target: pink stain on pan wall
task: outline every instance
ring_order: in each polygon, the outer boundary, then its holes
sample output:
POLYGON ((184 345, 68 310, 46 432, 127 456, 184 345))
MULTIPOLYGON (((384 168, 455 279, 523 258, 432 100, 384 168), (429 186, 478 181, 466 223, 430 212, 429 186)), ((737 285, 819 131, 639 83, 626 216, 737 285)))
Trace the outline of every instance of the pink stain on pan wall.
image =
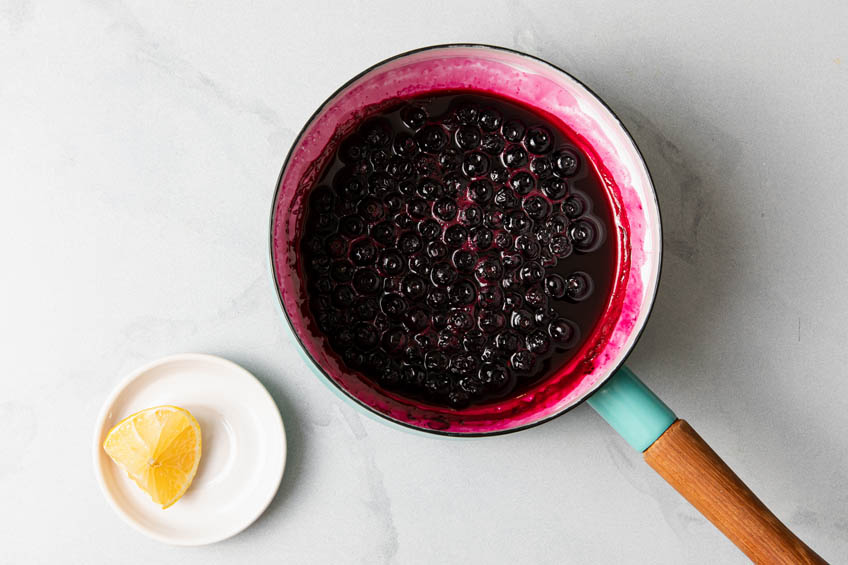
POLYGON ((657 282, 660 258, 660 228, 658 211, 650 178, 636 147, 616 118, 596 97, 568 75, 539 60, 510 51, 480 46, 448 46, 421 50, 379 64, 344 87, 319 110, 296 141, 280 179, 272 219, 272 261, 280 297, 294 333, 310 357, 340 389, 370 409, 399 423, 430 431, 455 434, 480 434, 506 431, 537 423, 568 409, 598 387, 625 358, 646 321, 657 282), (327 347, 305 308, 305 287, 298 260, 300 227, 304 217, 304 197, 334 151, 335 145, 365 116, 396 100, 437 90, 466 90, 491 92, 537 109, 575 138, 605 183, 615 217, 618 240, 618 270, 609 307, 586 345, 565 368, 521 395, 494 404, 457 410, 423 404, 388 392, 350 372, 327 347))

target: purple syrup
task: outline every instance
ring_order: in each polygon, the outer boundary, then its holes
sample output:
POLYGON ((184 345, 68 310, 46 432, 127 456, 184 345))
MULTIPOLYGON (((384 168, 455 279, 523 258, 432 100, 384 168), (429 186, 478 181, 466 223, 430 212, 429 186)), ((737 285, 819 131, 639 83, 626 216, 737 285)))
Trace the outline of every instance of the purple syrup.
POLYGON ((519 394, 568 363, 592 333, 609 301, 617 257, 614 239, 606 236, 613 217, 597 174, 566 133, 530 108, 488 93, 453 91, 406 99, 362 121, 356 131, 343 140, 311 192, 301 243, 309 292, 308 307, 329 348, 350 368, 389 391, 426 402, 459 408, 519 394))

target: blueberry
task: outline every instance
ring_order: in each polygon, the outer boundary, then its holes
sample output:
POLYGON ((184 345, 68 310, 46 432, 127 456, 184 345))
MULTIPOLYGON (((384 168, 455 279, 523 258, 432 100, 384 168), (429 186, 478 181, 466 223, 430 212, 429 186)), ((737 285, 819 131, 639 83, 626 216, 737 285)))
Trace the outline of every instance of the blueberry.
POLYGON ((418 152, 418 145, 415 139, 408 133, 404 132, 400 132, 395 137, 392 148, 395 154, 402 157, 410 157, 414 155, 418 152))
POLYGON ((588 208, 586 201, 580 196, 575 194, 568 197, 563 204, 563 211, 568 218, 573 220, 578 218, 586 212, 588 208))
POLYGON ((445 370, 448 366, 449 362, 447 355, 440 351, 430 351, 425 353, 424 362, 426 369, 433 371, 445 370))
POLYGON ((338 219, 334 213, 324 212, 313 216, 315 229, 318 232, 327 233, 332 231, 337 227, 338 219))
POLYGON ((349 237, 356 237, 361 235, 364 233, 366 225, 362 217, 355 215, 350 215, 342 218, 340 222, 340 231, 345 235, 349 237))
POLYGON ((338 282, 347 282, 351 280, 353 276, 354 270, 353 264, 346 260, 337 260, 332 263, 330 270, 330 275, 332 279, 338 282))
POLYGON ((370 230, 370 234, 373 239, 383 245, 390 246, 395 243, 396 232, 393 222, 385 221, 374 225, 370 230))
POLYGON ((331 261, 329 256, 321 254, 322 255, 315 255, 310 259, 309 264, 309 268, 316 273, 323 274, 328 273, 331 265, 331 261))
POLYGON ((448 294, 446 290, 436 287, 431 287, 428 292, 426 300, 427 303, 430 307, 438 309, 444 306, 448 303, 448 294))
POLYGON ((391 276, 398 275, 404 270, 404 260, 401 254, 397 251, 393 249, 385 249, 380 253, 378 262, 379 268, 384 275, 391 276))
POLYGON ((456 170, 460 167, 462 160, 462 152, 452 147, 448 147, 440 154, 438 160, 442 171, 452 171, 456 170))
POLYGON ((402 121, 409 129, 417 130, 423 126, 427 119, 427 114, 423 108, 416 106, 407 106, 401 110, 400 115, 402 121))
POLYGON ((516 330, 523 332, 529 332, 535 328, 535 321, 532 313, 527 310, 519 309, 520 310, 513 311, 511 317, 511 326, 516 330))
POLYGON ((379 149, 371 152, 369 159, 372 165, 375 170, 384 170, 388 164, 390 159, 389 153, 382 149, 379 149))
POLYGON ((451 312, 448 323, 449 327, 455 331, 462 332, 472 329, 474 323, 470 315, 463 310, 459 309, 451 312))
POLYGON ((350 257, 353 263, 357 265, 362 266, 373 264, 376 260, 377 256, 377 249, 371 240, 363 238, 356 241, 351 245, 350 257))
POLYGON ((365 123, 360 129, 360 133, 366 144, 372 147, 377 148, 388 146, 392 139, 391 128, 385 120, 379 119, 373 119, 365 123))
POLYGON ((494 205, 503 210, 511 210, 519 206, 520 202, 518 198, 513 191, 507 188, 500 188, 494 196, 494 205))
POLYGON ((484 215, 484 225, 490 228, 495 229, 499 228, 503 226, 503 221, 504 215, 502 211, 498 210, 489 210, 484 215))
POLYGON ((438 286, 446 286, 454 282, 457 277, 457 273, 449 263, 443 262, 434 264, 430 274, 431 281, 438 286))
POLYGON ((448 142, 448 135, 442 126, 438 125, 429 125, 420 130, 416 135, 416 140, 420 148, 424 151, 430 153, 437 153, 444 149, 448 142))
MULTIPOLYGON (((461 211, 460 216, 460 222, 464 225, 470 227, 474 227, 478 226, 482 223, 484 214, 481 208, 476 205, 470 205, 461 211)), ((481 196, 478 190, 475 195, 479 198, 481 196)), ((472 183, 473 186, 476 183, 472 183)))
POLYGON ((407 337, 405 332, 399 328, 392 328, 384 333, 381 340, 382 345, 388 352, 397 352, 402 350, 405 346, 407 342, 407 337))
POLYGON ((468 197, 474 202, 480 204, 484 204, 491 200, 493 195, 493 187, 491 182, 485 179, 481 179, 471 182, 468 186, 468 197))
POLYGON ((521 171, 512 176, 509 182, 511 188, 517 193, 523 195, 529 194, 535 186, 535 180, 532 175, 531 175, 525 171, 521 171))
POLYGON ((432 241, 427 244, 426 251, 427 255, 431 258, 435 260, 443 258, 447 256, 448 250, 446 245, 441 242, 437 241, 432 241))
MULTIPOLYGON (((453 330, 447 327, 447 320, 445 321, 446 327, 439 332, 437 339, 437 347, 443 351, 450 350, 458 350, 460 347, 460 338, 453 330)), ((445 315, 440 313, 439 315, 445 315)))
POLYGON ((465 178, 458 173, 449 173, 442 178, 444 186, 445 195, 455 199, 463 195, 464 195, 468 182, 465 178))
POLYGON ((550 131, 543 127, 535 127, 528 130, 525 139, 525 145, 530 152, 537 155, 541 155, 548 152, 551 148, 552 144, 552 136, 550 131))
POLYGON ((481 134, 478 127, 469 125, 465 125, 457 129, 454 137, 457 145, 460 149, 467 150, 471 150, 476 148, 479 146, 481 139, 481 134))
POLYGON ((418 231, 423 239, 429 241, 438 238, 441 233, 441 225, 436 220, 430 219, 421 221, 418 225, 418 231))
POLYGON ((348 347, 343 353, 343 357, 346 364, 350 367, 354 369, 358 369, 362 367, 365 363, 365 357, 363 353, 352 347, 348 347))
POLYGON ((573 223, 569 229, 569 236, 575 248, 579 251, 591 251, 596 245, 600 243, 600 229, 594 221, 584 218, 573 223))
POLYGON ((530 166, 530 170, 535 174, 540 177, 544 176, 550 173, 551 169, 551 164, 550 160, 544 157, 536 157, 532 159, 530 166))
POLYGON ((562 214, 558 213, 554 213, 546 220, 545 225, 546 229, 550 231, 551 234, 564 233, 569 223, 568 218, 562 214))
POLYGON ((394 293, 387 293, 382 296, 380 300, 380 307, 383 313, 390 318, 398 318, 407 310, 407 304, 404 298, 398 294, 394 293))
POLYGON ((342 144, 339 151, 339 156, 342 161, 349 164, 353 163, 362 159, 366 156, 367 151, 364 140, 358 136, 352 135, 345 140, 342 144))
POLYGON ((454 199, 448 198, 442 198, 436 202, 433 208, 433 212, 435 216, 444 221, 451 221, 456 217, 457 211, 457 205, 454 199))
POLYGON ((313 190, 310 196, 310 203, 318 212, 329 212, 333 210, 335 199, 333 192, 328 186, 319 186, 313 190))
POLYGON ((410 257, 408 261, 409 270, 420 275, 429 275, 431 268, 431 266, 429 258, 423 255, 418 254, 410 257))
POLYGON ((424 297, 426 290, 426 284, 422 278, 413 274, 405 276, 402 283, 402 291, 406 298, 414 301, 424 297))
POLYGON ((488 133, 483 136, 481 142, 481 149, 489 155, 494 156, 499 155, 503 150, 505 146, 505 141, 501 136, 495 133, 488 133))
POLYGON ((399 212, 403 209, 404 201, 402 197, 396 192, 393 192, 388 194, 383 197, 383 204, 386 211, 390 214, 395 214, 399 212))
POLYGON ((503 265, 506 270, 513 270, 517 269, 523 265, 523 257, 519 254, 503 254, 502 261, 503 265))
POLYGON ((412 163, 415 172, 421 176, 434 176, 438 171, 438 164, 436 158, 429 155, 420 154, 414 158, 412 163))
MULTIPOLYGON (((411 365, 404 365, 401 372, 401 380, 405 385, 421 386, 426 378, 426 372, 422 367, 411 365)), ((409 351, 409 346, 405 351, 409 351)))
POLYGON ((407 214, 399 214, 394 217, 394 222, 397 227, 404 230, 412 228, 416 225, 416 221, 407 214))
POLYGON ((409 310, 404 317, 404 324, 409 331, 416 332, 420 331, 427 327, 430 321, 429 315, 427 313, 423 308, 414 308, 409 310))
POLYGON ((455 116, 458 123, 464 125, 471 125, 477 123, 479 112, 475 106, 468 104, 460 107, 456 112, 455 116))
POLYGON ((557 274, 550 274, 545 277, 544 284, 545 290, 550 297, 557 299, 564 298, 566 291, 566 286, 563 277, 557 274))
POLYGON ((471 330, 463 334, 462 341, 462 345, 465 350, 469 352, 480 352, 485 345, 488 338, 479 330, 471 330))
POLYGON ((556 152, 552 155, 552 170, 554 174, 560 177, 568 177, 572 176, 576 173, 579 166, 579 161, 577 155, 572 151, 567 149, 563 149, 556 152))
POLYGON ((448 377, 441 373, 433 372, 428 374, 424 383, 424 386, 427 392, 435 396, 443 396, 449 393, 450 389, 450 381, 448 377))
POLYGON ((591 278, 586 273, 578 271, 572 274, 565 279, 565 292, 570 299, 576 301, 582 301, 592 293, 593 285, 591 278))
POLYGON ((528 216, 532 219, 538 221, 545 219, 550 212, 551 208, 550 204, 543 197, 536 195, 532 195, 524 199, 523 203, 523 207, 528 216))
POLYGON ((430 178, 424 178, 419 182, 417 193, 426 200, 432 201, 436 200, 442 196, 443 192, 443 187, 437 180, 430 178))
POLYGON ((502 313, 491 310, 482 310, 478 316, 478 326, 480 330, 486 333, 494 333, 500 331, 505 326, 506 320, 502 313))
POLYGON ((500 127, 502 123, 502 117, 495 109, 485 108, 479 112, 478 121, 482 129, 490 132, 497 131, 500 127))
POLYGON ((439 330, 443 330, 448 327, 449 318, 448 314, 443 311, 438 311, 433 314, 430 322, 434 329, 439 330))
POLYGON ((323 241, 321 237, 313 236, 304 239, 302 243, 303 249, 309 251, 313 253, 320 253, 323 251, 324 247, 323 241))
POLYGON ((512 292, 505 294, 504 299, 503 310, 507 312, 511 312, 519 308, 523 305, 523 297, 519 294, 512 292))
POLYGON ((524 298, 525 304, 537 310, 546 310, 548 306, 547 297, 541 286, 537 284, 533 284, 525 291, 524 298))
POLYGON ((471 239, 475 250, 482 251, 488 249, 492 244, 494 236, 493 232, 489 229, 484 227, 472 228, 471 235, 471 239))
POLYGON ((362 349, 367 350, 373 349, 377 345, 379 338, 378 334, 371 324, 365 323, 359 323, 354 328, 354 341, 357 346, 362 349))
POLYGON ((537 282, 543 279, 545 273, 544 270, 538 262, 534 261, 530 261, 521 266, 519 272, 522 282, 529 283, 537 282))
POLYGON ((576 327, 569 321, 564 318, 560 317, 551 322, 548 327, 548 332, 554 342, 567 346, 572 345, 577 333, 576 327))
POLYGON ((524 233, 530 230, 532 223, 526 213, 522 210, 514 210, 506 215, 504 223, 504 228, 511 233, 524 233))
POLYGON ((527 153, 524 148, 519 145, 512 145, 505 150, 502 157, 503 163, 508 168, 513 169, 521 167, 527 164, 527 153))
POLYGON ((519 346, 520 340, 518 334, 511 330, 503 330, 495 336, 495 345, 498 350, 508 353, 514 352, 519 346))
POLYGON ((475 302, 477 295, 477 291, 475 285, 471 282, 467 280, 460 280, 454 284, 453 284, 448 287, 448 294, 450 302, 453 306, 465 306, 470 305, 475 302))
POLYGON ((569 256, 572 252, 572 246, 567 236, 562 234, 557 234, 552 237, 548 245, 550 252, 557 258, 563 259, 569 256))
POLYGON ((480 283, 485 285, 499 283, 503 275, 503 265, 495 258, 487 257, 479 260, 475 268, 475 276, 480 283))
MULTIPOLYGON (((463 354, 459 353, 451 357, 449 366, 452 373, 463 375, 469 375, 475 373, 477 369, 478 361, 473 355, 463 354)), ((479 383, 474 379, 466 377, 460 380, 458 384, 462 390, 471 394, 475 394, 479 392, 479 383)))
POLYGON ((453 224, 445 230, 443 239, 448 246, 455 247, 460 247, 468 240, 468 229, 464 226, 460 224, 453 224))
POLYGON ((539 257, 541 249, 540 243, 538 241, 534 236, 522 235, 515 239, 515 250, 520 253, 525 257, 529 259, 535 259, 539 257))
POLYGON ((416 183, 410 180, 406 180, 398 183, 398 191, 401 195, 406 196, 410 196, 416 193, 417 189, 416 183))
POLYGON ((504 123, 502 129, 502 133, 507 140, 513 142, 519 142, 523 139, 525 132, 525 126, 520 120, 514 119, 515 120, 510 120, 504 123))
POLYGON ((509 172, 505 167, 496 166, 490 171, 489 176, 490 180, 494 183, 498 184, 502 184, 506 183, 509 179, 509 172))
POLYGON ((398 241, 398 247, 401 252, 406 255, 411 255, 419 251, 422 246, 422 241, 420 236, 417 233, 410 231, 402 233, 398 241))
MULTIPOLYGON (((415 336, 414 339, 418 346, 425 351, 431 348, 435 343, 432 335, 426 333, 422 333, 415 336)), ((421 361, 423 364, 423 351, 421 357, 421 361)))
POLYGON ((470 400, 468 393, 461 391, 453 391, 448 394, 448 401, 452 408, 459 409, 466 407, 469 404, 470 400))
POLYGON ((478 304, 482 309, 499 309, 503 303, 504 298, 501 289, 496 286, 491 286, 481 289, 478 304))
POLYGON ((463 249, 456 250, 452 257, 453 264, 458 271, 463 272, 470 272, 474 267, 476 263, 476 259, 473 253, 463 249))
POLYGON ((536 364, 536 358, 534 354, 529 351, 524 350, 513 353, 510 359, 510 364, 517 372, 527 374, 532 372, 536 364))
POLYGON ((316 279, 314 283, 314 286, 318 293, 323 294, 329 294, 333 289, 333 283, 330 278, 326 276, 323 276, 316 279))
POLYGON ((325 243, 326 250, 331 257, 338 258, 347 255, 348 251, 348 247, 346 239, 338 234, 336 234, 329 237, 325 243))
POLYGON ((498 232, 495 236, 494 242, 496 247, 501 250, 508 250, 512 248, 513 244, 513 236, 506 232, 498 232))
POLYGON ((496 365, 491 363, 483 363, 478 372, 478 378, 481 383, 492 388, 497 389, 502 387, 507 384, 509 378, 505 368, 496 365))
POLYGON ((476 178, 486 175, 489 169, 489 160, 486 155, 478 151, 474 151, 466 155, 462 163, 462 172, 469 178, 476 178))
POLYGON ((410 161, 397 157, 392 157, 387 164, 385 169, 387 174, 394 179, 404 179, 408 178, 414 174, 414 166, 410 161))
POLYGON ((542 327, 547 327, 549 323, 557 317, 557 313, 555 309, 551 308, 543 309, 539 309, 534 312, 534 319, 537 325, 539 325, 542 327))
POLYGON ((553 200, 558 200, 564 198, 568 192, 568 187, 566 182, 561 179, 551 177, 543 180, 541 184, 542 192, 549 198, 553 200))
POLYGON ((365 295, 375 293, 379 289, 381 282, 379 275, 372 268, 361 268, 356 270, 352 279, 354 288, 359 293, 365 295))

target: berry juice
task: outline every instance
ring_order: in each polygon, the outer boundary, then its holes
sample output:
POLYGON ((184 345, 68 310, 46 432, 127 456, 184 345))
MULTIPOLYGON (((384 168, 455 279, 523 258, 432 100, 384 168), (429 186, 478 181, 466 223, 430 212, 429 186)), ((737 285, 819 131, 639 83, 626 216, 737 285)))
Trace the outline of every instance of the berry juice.
POLYGON ((493 94, 468 91, 442 91, 381 105, 381 111, 362 120, 354 132, 342 139, 311 191, 301 241, 309 310, 329 349, 362 378, 396 394, 435 405, 459 408, 517 395, 567 364, 583 348, 608 306, 617 261, 615 240, 606 233, 613 224, 609 202, 596 170, 561 126, 533 109, 493 94))

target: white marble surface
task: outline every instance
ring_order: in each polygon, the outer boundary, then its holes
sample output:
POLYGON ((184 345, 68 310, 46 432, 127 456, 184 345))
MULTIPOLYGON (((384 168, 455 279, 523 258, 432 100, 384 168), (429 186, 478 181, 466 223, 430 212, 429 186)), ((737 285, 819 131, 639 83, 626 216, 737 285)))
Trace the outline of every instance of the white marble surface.
POLYGON ((402 434, 356 413, 317 382, 285 339, 267 265, 267 218, 277 172, 296 132, 318 104, 346 79, 378 60, 413 47, 453 41, 479 41, 527 50, 566 68, 603 96, 631 129, 653 172, 664 214, 667 252, 657 309, 629 364, 681 415, 687 418, 791 528, 834 563, 848 559, 848 356, 847 352, 848 206, 848 5, 840 1, 774 6, 772 2, 705 4, 561 2, 436 3, 356 2, 241 3, 0 0, 0 332, 4 361, 0 383, 0 562, 7 563, 587 563, 743 563, 741 554, 662 481, 587 406, 530 431, 491 439, 455 441, 402 434), (186 350, 221 354, 254 371, 276 398, 288 428, 289 463, 278 497, 257 524, 229 541, 202 548, 173 548, 145 539, 118 520, 100 494, 91 469, 90 440, 98 407, 123 373, 158 356, 186 350))

